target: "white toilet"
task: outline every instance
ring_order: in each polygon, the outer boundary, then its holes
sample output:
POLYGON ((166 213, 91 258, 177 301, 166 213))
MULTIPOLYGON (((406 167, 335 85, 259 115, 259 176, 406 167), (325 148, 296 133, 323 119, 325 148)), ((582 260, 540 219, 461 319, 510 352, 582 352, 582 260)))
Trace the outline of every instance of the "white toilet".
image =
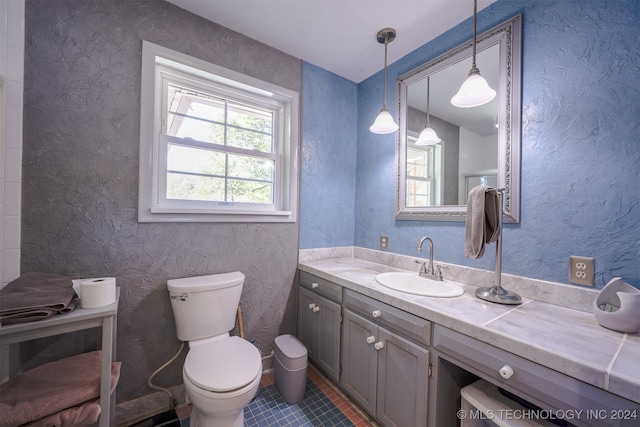
POLYGON ((189 347, 183 369, 183 379, 186 392, 193 406, 191 414, 190 425, 194 427, 241 427, 244 423, 244 409, 256 395, 259 388, 262 370, 261 355, 255 346, 242 338, 228 335, 235 325, 235 318, 240 299, 245 276, 240 272, 227 273, 170 280, 167 283, 175 320, 177 337, 183 341, 188 341, 189 347))

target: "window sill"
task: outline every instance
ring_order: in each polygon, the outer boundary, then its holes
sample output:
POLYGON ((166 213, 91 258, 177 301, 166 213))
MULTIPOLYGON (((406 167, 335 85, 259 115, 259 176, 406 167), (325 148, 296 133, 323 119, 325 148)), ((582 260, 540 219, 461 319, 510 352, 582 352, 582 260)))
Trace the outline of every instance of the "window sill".
POLYGON ((230 222, 239 223, 266 222, 295 223, 296 219, 294 213, 290 211, 240 210, 189 209, 187 210, 183 209, 160 207, 155 207, 150 209, 139 210, 138 219, 139 222, 174 222, 179 223, 198 222, 202 223, 209 222, 230 222))

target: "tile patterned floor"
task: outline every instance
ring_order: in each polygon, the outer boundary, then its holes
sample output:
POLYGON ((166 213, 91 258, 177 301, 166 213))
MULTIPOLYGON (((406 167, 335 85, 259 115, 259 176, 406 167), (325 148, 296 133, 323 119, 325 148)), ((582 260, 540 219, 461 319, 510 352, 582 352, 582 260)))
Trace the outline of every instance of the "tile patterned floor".
MULTIPOLYGON (((264 374, 261 381, 260 393, 245 410, 245 427, 273 427, 277 426, 296 427, 320 426, 347 427, 367 427, 372 425, 367 416, 354 404, 329 380, 310 365, 307 374, 307 385, 304 398, 300 403, 292 405, 285 402, 276 389, 273 373, 264 374)), ((189 427, 189 407, 176 409, 184 427, 189 427)))

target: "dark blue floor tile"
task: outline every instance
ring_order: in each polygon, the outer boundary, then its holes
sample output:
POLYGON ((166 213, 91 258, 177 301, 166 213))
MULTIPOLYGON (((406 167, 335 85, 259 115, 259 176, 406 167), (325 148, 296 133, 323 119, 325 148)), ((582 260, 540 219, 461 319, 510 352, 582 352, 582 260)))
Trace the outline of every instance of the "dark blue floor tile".
MULTIPOLYGON (((354 427, 354 425, 312 381, 308 379, 304 399, 297 404, 289 404, 284 401, 274 384, 261 388, 259 394, 244 411, 245 417, 245 427, 276 427, 280 426, 293 427, 354 427)), ((181 421, 183 427, 190 427, 189 418, 181 421)))

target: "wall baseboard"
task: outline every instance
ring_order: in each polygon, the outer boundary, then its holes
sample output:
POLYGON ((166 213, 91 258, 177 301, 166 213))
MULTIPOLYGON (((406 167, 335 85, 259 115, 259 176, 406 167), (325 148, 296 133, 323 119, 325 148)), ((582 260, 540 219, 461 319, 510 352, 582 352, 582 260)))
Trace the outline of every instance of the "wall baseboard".
MULTIPOLYGON (((158 391, 151 394, 116 405, 116 423, 117 427, 125 427, 130 426, 150 417, 169 410, 170 406, 169 397, 165 392, 158 391)), ((176 407, 180 407, 186 405, 186 396, 183 383, 169 389, 177 403, 176 407)))

